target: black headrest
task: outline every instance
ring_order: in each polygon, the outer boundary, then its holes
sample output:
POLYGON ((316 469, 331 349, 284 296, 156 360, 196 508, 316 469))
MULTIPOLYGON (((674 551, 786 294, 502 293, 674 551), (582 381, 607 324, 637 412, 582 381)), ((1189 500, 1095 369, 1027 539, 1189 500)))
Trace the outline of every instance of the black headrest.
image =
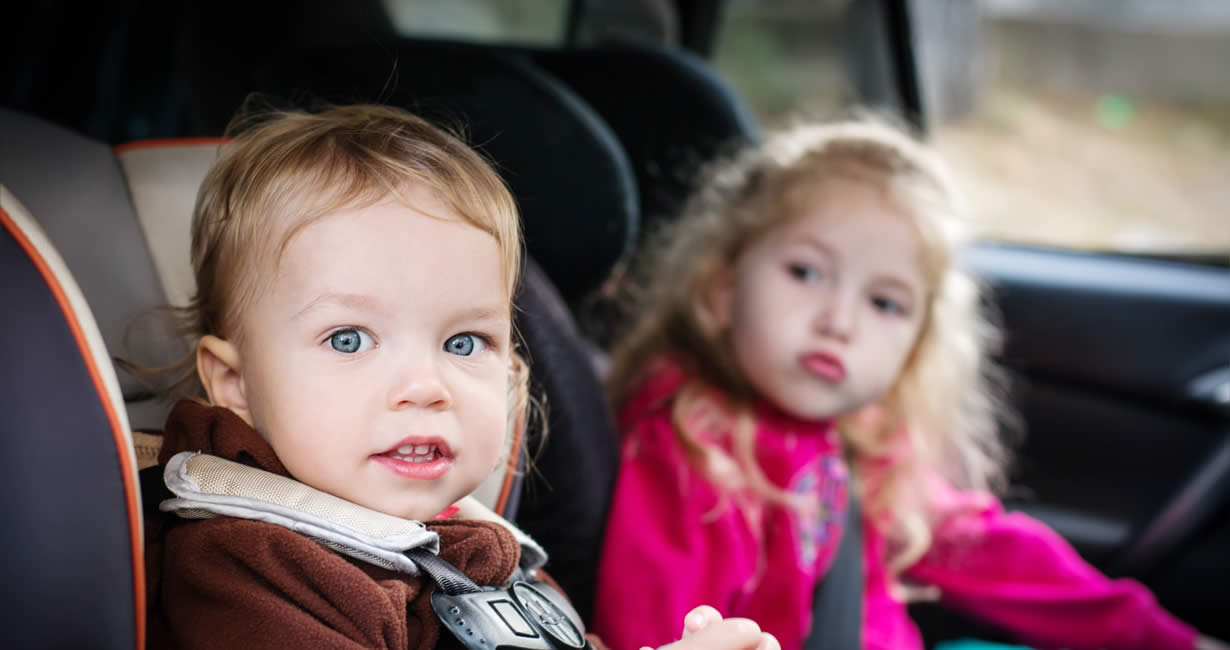
POLYGON ((530 52, 534 61, 563 81, 589 103, 614 130, 634 166, 641 199, 642 233, 650 232, 657 220, 677 215, 682 203, 692 191, 698 168, 723 152, 760 140, 758 123, 751 109, 708 62, 685 50, 633 44, 625 44, 572 50, 539 50, 530 52))
POLYGON ((464 125, 469 141, 492 159, 514 193, 522 211, 528 252, 538 260, 567 300, 574 301, 597 286, 634 242, 639 221, 635 180, 625 153, 604 122, 570 90, 537 69, 491 48, 431 41, 398 41, 393 45, 363 45, 301 51, 266 62, 252 62, 233 70, 211 69, 193 85, 199 96, 191 100, 209 103, 196 127, 200 134, 218 134, 248 92, 259 91, 302 105, 321 100, 337 103, 372 101, 402 106, 443 125, 464 125))

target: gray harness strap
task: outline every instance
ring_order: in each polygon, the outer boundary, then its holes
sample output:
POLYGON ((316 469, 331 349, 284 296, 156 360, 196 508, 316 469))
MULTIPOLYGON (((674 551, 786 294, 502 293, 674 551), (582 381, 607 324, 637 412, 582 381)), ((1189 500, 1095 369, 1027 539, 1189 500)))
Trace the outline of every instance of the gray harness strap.
POLYGON ((847 516, 839 548, 827 574, 817 586, 813 601, 813 613, 811 631, 803 646, 804 650, 862 650, 861 638, 863 611, 864 574, 861 512, 853 490, 851 490, 847 507, 847 516))

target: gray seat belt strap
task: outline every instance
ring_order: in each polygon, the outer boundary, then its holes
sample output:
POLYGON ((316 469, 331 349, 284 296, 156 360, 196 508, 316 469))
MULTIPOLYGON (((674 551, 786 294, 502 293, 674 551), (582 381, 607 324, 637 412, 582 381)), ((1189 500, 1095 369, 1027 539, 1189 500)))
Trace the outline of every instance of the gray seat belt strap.
POLYGON ((813 600, 811 631, 803 646, 804 650, 862 650, 861 635, 863 620, 864 571, 861 511, 853 490, 850 490, 845 524, 838 550, 828 572, 817 586, 813 600))

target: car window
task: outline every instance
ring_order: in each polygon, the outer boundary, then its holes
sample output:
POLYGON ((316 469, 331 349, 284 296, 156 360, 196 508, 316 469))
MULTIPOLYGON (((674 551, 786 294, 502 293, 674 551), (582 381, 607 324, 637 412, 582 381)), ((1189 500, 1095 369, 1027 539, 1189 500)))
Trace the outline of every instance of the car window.
POLYGON ((854 102, 856 96, 847 66, 842 32, 849 22, 846 2, 830 0, 800 1, 765 0, 735 0, 727 5, 714 44, 713 63, 749 102, 762 121, 770 125, 799 114, 828 115, 854 102))
POLYGON ((383 0, 397 33, 406 36, 441 38, 478 42, 532 45, 557 46, 563 44, 569 0, 383 0))
MULTIPOLYGON (((1090 250, 1218 258, 1230 253, 1230 227, 1225 207, 1230 191, 1230 66, 1230 3, 1219 0, 1177 0, 1166 4, 1144 0, 929 0, 910 3, 916 62, 929 136, 954 167, 970 197, 977 226, 984 238, 1006 242, 1090 250)), ((864 100, 866 82, 857 83, 861 55, 850 48, 846 20, 856 3, 837 1, 737 0, 729 4, 714 60, 770 125, 793 115, 830 115, 864 100)))

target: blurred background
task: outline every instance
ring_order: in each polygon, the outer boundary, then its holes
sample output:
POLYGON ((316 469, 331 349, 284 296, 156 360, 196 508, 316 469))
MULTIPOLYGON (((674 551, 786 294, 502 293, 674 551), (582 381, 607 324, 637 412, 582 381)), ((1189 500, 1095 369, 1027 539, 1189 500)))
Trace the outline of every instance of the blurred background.
MULTIPOLYGON (((981 231, 992 239, 1095 250, 1158 253, 1230 254, 1230 184, 1230 47, 1230 3, 1223 0, 922 0, 913 15, 923 96, 935 142, 965 180, 981 231)), ((840 13, 801 1, 734 2, 717 51, 717 63, 743 90, 766 121, 777 121, 798 111, 823 113, 851 101, 851 76, 833 39, 817 37, 813 23, 840 32, 840 13)))
MULTIPOLYGON (((1224 260, 1230 257, 1230 184, 1230 52, 1230 1, 1212 0, 914 0, 910 17, 927 129, 964 181, 981 234, 992 240, 1099 251, 1224 260)), ((733 0, 726 5, 711 44, 713 63, 749 102, 764 125, 782 124, 793 118, 845 115, 855 105, 895 91, 878 71, 882 50, 866 46, 869 4, 846 0, 733 0)), ((385 0, 386 5, 403 34, 552 46, 564 39, 569 4, 566 0, 385 0)), ((672 41, 680 39, 670 11, 654 2, 637 0, 596 9, 588 37, 672 41)))

